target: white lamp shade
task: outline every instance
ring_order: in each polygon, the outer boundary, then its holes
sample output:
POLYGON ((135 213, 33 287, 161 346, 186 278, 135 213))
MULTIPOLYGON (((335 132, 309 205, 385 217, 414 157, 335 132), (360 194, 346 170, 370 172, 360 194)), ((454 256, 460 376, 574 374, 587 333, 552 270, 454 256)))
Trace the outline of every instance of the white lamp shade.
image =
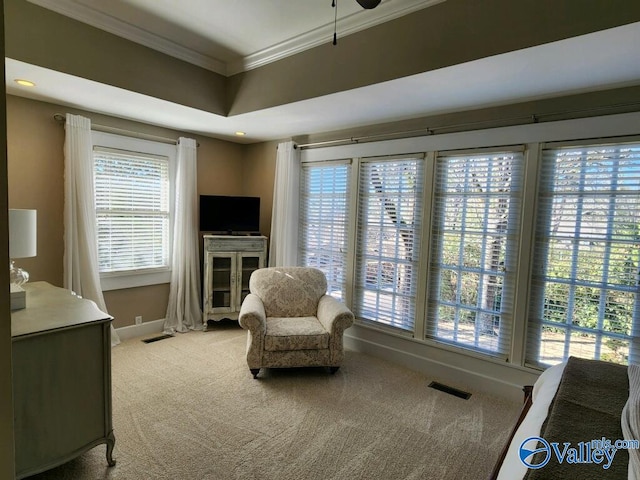
POLYGON ((36 210, 22 209, 9 209, 9 255, 11 259, 33 257, 37 255, 37 219, 36 210))

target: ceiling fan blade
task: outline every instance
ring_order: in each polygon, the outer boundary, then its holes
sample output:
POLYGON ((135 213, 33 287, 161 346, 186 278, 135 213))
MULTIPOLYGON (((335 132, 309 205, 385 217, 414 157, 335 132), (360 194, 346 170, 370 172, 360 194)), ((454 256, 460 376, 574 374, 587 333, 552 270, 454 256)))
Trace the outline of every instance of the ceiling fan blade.
POLYGON ((363 8, 368 9, 372 9, 379 5, 381 2, 381 0, 356 0, 363 8))

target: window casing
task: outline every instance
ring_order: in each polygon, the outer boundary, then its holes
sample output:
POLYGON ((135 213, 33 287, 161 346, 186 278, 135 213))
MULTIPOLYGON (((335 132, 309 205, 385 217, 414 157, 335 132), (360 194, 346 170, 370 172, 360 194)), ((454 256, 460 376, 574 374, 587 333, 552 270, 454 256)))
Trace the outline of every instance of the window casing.
POLYGON ((586 358, 600 359, 625 364, 638 359, 640 311, 639 297, 640 233, 640 144, 600 145, 548 148, 543 151, 539 193, 538 216, 527 347, 527 364, 545 367, 560 362, 571 355, 586 358))
POLYGON ((332 161, 332 162, 304 163, 301 169, 299 231, 299 261, 301 265, 315 267, 323 271, 326 275, 329 294, 343 300, 346 294, 347 249, 349 225, 351 161, 332 161))
POLYGON ((514 270, 520 215, 520 203, 523 175, 523 152, 442 154, 437 157, 434 202, 434 218, 432 230, 432 257, 430 265, 430 283, 427 322, 427 336, 436 340, 498 356, 506 356, 509 351, 513 318, 514 270))
POLYGON ((392 327, 413 334, 414 332, 422 221, 424 176, 424 157, 414 158, 364 159, 360 161, 357 230, 357 245, 355 254, 356 268, 354 288, 354 312, 358 318, 371 322, 392 327))
POLYGON ((99 266, 102 288, 106 290, 170 282, 170 264, 173 194, 172 178, 175 146, 105 134, 94 134, 94 182, 99 266))
MULTIPOLYGON (((409 357, 414 354, 438 361, 447 356, 464 368, 474 372, 477 358, 483 361, 477 372, 506 372, 503 367, 529 367, 540 370, 562 359, 562 354, 548 363, 543 351, 549 344, 542 334, 547 332, 539 320, 545 307, 544 290, 547 274, 549 241, 544 230, 553 222, 548 196, 554 194, 548 171, 549 163, 542 158, 542 151, 586 148, 593 150, 612 146, 581 140, 568 143, 573 138, 610 138, 614 135, 637 135, 637 121, 630 122, 626 115, 553 122, 543 125, 491 129, 463 133, 447 134, 315 149, 302 152, 302 162, 327 162, 340 158, 352 158, 352 182, 346 262, 346 303, 355 314, 360 327, 371 327, 389 332, 389 346, 407 345, 409 357), (521 216, 510 221, 506 244, 514 244, 504 252, 501 293, 492 310, 500 312, 499 332, 489 349, 480 344, 455 342, 438 337, 433 315, 435 288, 439 285, 433 262, 440 248, 436 232, 442 229, 438 208, 438 184, 444 177, 438 177, 438 156, 491 155, 502 152, 521 155, 520 186, 512 179, 511 192, 509 216, 517 211, 521 216), (375 312, 363 315, 363 293, 375 294, 375 282, 365 283, 367 260, 365 237, 362 233, 366 191, 363 170, 368 162, 415 156, 412 152, 425 152, 424 207, 419 215, 419 247, 415 304, 415 323, 402 326, 375 312), (402 343, 391 339, 395 333, 412 335, 416 342, 402 343), (504 144, 506 140, 524 145, 515 149, 491 146, 504 144), (540 143, 545 141, 564 142, 552 145, 540 143), (455 147, 475 149, 453 151, 455 147), (370 293, 363 286, 373 286, 370 293), (387 324, 397 328, 384 328, 387 324)), ((640 176, 640 163, 627 159, 627 166, 621 169, 627 200, 612 207, 618 218, 626 216, 629 233, 619 245, 610 245, 609 261, 604 261, 606 247, 600 247, 602 255, 592 257, 591 263, 617 263, 617 268, 608 267, 606 295, 591 295, 590 309, 599 313, 591 323, 604 326, 601 330, 583 331, 577 321, 551 324, 565 335, 558 342, 572 354, 578 354, 579 341, 590 342, 588 358, 611 359, 612 348, 633 360, 638 350, 640 304, 637 300, 640 262, 633 245, 639 245, 634 232, 639 223, 634 194, 640 193, 640 185, 633 176, 640 176), (622 248, 626 248, 626 277, 621 287, 611 288, 612 271, 621 270, 618 258, 622 248), (614 331, 611 314, 615 309, 632 318, 623 321, 624 331, 614 331)), ((640 143, 637 136, 608 141, 626 147, 640 143)), ((365 339, 382 339, 379 333, 363 333, 365 339)), ((572 283, 581 288, 580 281, 565 279, 559 285, 572 283)), ((585 305, 576 294, 573 305, 585 305)), ((586 266, 574 266, 576 272, 584 271, 586 266)), ((585 238, 592 248, 595 240, 585 238)))

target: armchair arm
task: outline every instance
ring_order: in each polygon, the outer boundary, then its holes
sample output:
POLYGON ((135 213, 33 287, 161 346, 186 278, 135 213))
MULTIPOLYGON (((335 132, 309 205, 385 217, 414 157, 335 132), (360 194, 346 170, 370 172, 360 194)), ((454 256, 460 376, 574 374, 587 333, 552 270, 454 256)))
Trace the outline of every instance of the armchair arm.
POLYGON ((329 295, 324 295, 320 300, 318 306, 317 317, 327 331, 333 336, 337 334, 341 335, 344 330, 352 325, 354 320, 354 314, 348 309, 344 303, 329 295))
POLYGON ((259 337, 265 334, 266 330, 266 316, 264 306, 262 301, 256 294, 248 294, 243 301, 239 314, 238 320, 241 327, 250 331, 255 337, 259 337))

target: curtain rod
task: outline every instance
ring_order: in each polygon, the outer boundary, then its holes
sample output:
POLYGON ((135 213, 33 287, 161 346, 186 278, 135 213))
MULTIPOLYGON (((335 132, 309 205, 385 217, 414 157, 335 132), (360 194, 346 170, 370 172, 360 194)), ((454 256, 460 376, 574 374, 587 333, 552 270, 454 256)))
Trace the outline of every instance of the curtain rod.
POLYGON ((626 107, 636 107, 640 106, 640 102, 632 102, 628 103, 566 111, 516 116, 504 119, 486 120, 430 127, 404 131, 376 134, 303 144, 294 145, 295 148, 303 149, 314 148, 333 145, 352 144, 362 142, 370 142, 377 139, 398 137, 399 138, 424 135, 434 135, 436 131, 450 129, 466 129, 469 127, 479 127, 480 125, 495 124, 499 124, 499 126, 509 126, 526 123, 538 123, 542 118, 563 115, 567 115, 615 109, 622 109, 626 107))
MULTIPOLYGON (((165 137, 142 133, 119 128, 95 124, 92 121, 91 129, 97 131, 108 133, 112 133, 142 139, 155 141, 163 143, 174 144, 174 145, 178 144, 178 140, 165 137)), ((53 117, 57 122, 63 122, 66 120, 66 116, 57 112, 53 117)))

